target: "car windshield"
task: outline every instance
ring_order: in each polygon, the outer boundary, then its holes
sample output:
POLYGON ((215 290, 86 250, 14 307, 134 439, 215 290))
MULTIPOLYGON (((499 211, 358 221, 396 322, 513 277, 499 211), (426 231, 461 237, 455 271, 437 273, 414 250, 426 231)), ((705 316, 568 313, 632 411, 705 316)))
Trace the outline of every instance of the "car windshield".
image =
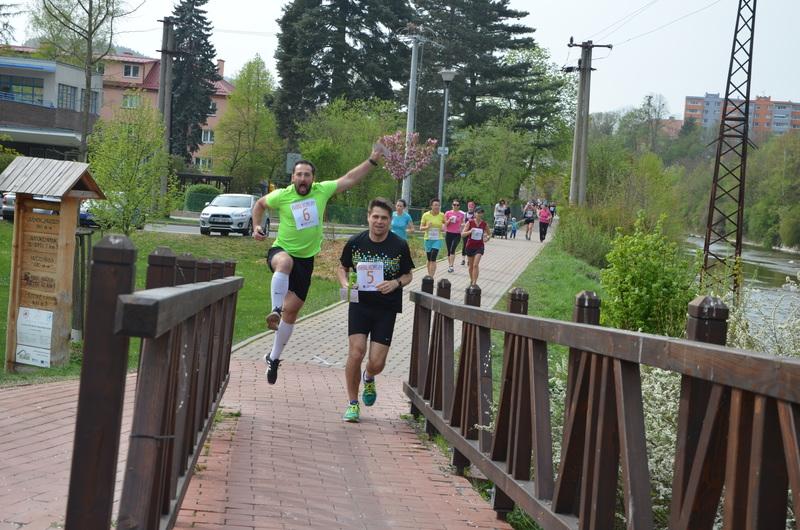
POLYGON ((217 206, 229 207, 250 208, 251 204, 251 197, 245 196, 219 195, 211 201, 210 205, 217 206))

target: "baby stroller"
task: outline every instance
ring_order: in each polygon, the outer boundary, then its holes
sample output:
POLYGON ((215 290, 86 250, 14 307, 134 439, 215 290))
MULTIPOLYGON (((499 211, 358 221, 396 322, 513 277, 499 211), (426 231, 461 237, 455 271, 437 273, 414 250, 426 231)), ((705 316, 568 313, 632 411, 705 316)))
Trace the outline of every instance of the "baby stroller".
POLYGON ((507 218, 504 216, 496 216, 494 222, 493 233, 493 237, 498 237, 507 238, 508 227, 507 218))

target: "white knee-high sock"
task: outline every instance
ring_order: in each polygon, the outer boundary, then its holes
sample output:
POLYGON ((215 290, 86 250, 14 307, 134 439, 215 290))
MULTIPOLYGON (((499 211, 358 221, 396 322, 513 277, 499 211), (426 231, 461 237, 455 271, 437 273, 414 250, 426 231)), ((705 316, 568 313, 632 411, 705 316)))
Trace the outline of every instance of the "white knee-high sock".
POLYGON ((282 272, 275 272, 272 277, 271 284, 271 296, 272 308, 281 308, 283 304, 285 296, 288 291, 289 279, 289 275, 282 272))
POLYGON ((290 324, 282 320, 281 320, 274 337, 274 343, 270 355, 270 359, 275 360, 279 359, 282 352, 289 340, 293 332, 294 324, 290 324))

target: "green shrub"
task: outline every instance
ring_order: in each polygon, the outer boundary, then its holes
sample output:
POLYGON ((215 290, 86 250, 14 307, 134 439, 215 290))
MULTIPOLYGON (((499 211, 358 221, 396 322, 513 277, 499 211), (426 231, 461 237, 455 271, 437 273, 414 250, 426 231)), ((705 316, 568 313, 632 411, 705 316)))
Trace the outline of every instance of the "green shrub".
POLYGON ((185 197, 185 208, 189 211, 198 212, 202 210, 207 202, 209 202, 214 198, 221 193, 219 189, 211 185, 205 184, 197 184, 189 187, 186 192, 185 197))
POLYGON ((607 234, 604 228, 597 226, 593 221, 592 212, 588 210, 564 209, 559 214, 559 221, 555 239, 557 246, 574 257, 578 258, 595 267, 602 268, 606 265, 606 255, 611 247, 611 239, 607 234))
POLYGON ((794 205, 781 212, 779 230, 781 241, 783 245, 792 247, 796 246, 800 246, 800 205, 794 205))
POLYGON ((601 272, 601 283, 607 295, 602 313, 604 324, 618 328, 672 336, 682 336, 685 325, 687 305, 696 294, 697 263, 692 259, 685 257, 678 245, 668 240, 663 229, 664 215, 651 230, 646 227, 644 215, 640 213, 634 225, 633 234, 626 235, 619 231, 607 256, 609 267, 601 272))

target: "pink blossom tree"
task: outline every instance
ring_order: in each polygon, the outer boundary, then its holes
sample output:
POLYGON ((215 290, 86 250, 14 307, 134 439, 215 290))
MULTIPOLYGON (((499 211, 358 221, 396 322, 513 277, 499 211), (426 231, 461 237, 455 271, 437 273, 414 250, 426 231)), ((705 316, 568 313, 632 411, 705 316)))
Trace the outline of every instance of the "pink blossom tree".
POLYGON ((429 138, 424 144, 420 145, 418 133, 413 133, 408 144, 406 140, 406 135, 402 130, 392 134, 381 137, 380 142, 384 147, 384 165, 393 177, 397 180, 401 180, 424 169, 430 162, 438 140, 429 138))

